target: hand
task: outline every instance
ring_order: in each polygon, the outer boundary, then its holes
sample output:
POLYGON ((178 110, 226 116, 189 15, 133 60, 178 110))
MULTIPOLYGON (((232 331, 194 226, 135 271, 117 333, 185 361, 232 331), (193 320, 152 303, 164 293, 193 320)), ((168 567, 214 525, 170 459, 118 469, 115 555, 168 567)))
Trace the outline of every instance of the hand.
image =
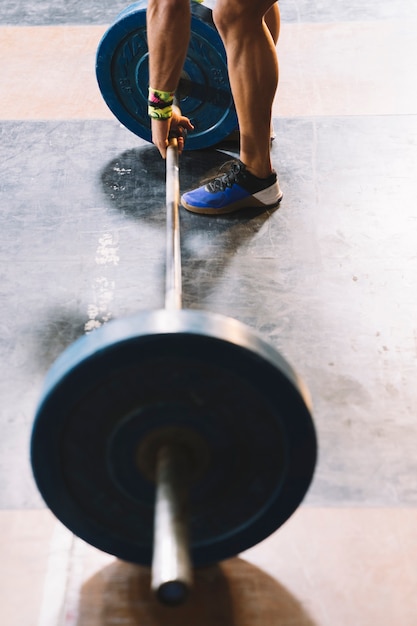
POLYGON ((173 106, 173 110, 172 117, 167 120, 161 120, 151 119, 152 140, 160 152, 162 157, 166 159, 166 151, 168 144, 168 139, 169 133, 178 131, 178 148, 180 155, 183 150, 185 140, 183 131, 193 130, 194 128, 189 119, 181 114, 180 108, 173 106))

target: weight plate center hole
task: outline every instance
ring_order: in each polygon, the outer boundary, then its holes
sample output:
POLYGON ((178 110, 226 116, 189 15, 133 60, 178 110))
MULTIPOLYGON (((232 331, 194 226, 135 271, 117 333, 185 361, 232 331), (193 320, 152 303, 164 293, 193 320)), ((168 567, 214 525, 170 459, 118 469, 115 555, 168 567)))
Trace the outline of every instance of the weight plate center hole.
POLYGON ((155 482, 156 478, 157 459, 159 451, 165 447, 169 447, 175 449, 177 458, 181 458, 181 475, 185 485, 190 486, 200 480, 206 472, 210 464, 211 456, 207 442, 197 433, 188 428, 174 427, 156 429, 146 436, 138 445, 136 457, 136 464, 143 475, 151 482, 155 482))

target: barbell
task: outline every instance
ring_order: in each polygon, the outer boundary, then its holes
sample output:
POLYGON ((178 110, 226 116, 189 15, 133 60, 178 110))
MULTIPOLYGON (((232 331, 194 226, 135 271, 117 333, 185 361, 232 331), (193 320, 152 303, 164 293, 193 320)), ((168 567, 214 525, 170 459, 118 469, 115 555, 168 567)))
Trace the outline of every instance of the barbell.
POLYGON ((301 503, 313 476, 317 446, 308 393, 294 369, 272 346, 241 322, 215 313, 181 309, 181 267, 178 204, 179 193, 177 148, 171 140, 166 161, 167 227, 165 309, 143 312, 131 317, 112 321, 73 343, 57 360, 48 373, 36 413, 31 440, 31 460, 36 483, 47 505, 61 522, 89 544, 124 560, 153 566, 153 587, 163 602, 172 603, 183 600, 191 583, 191 565, 201 566, 231 557, 258 543, 284 523, 301 503))
POLYGON ((288 520, 304 498, 313 477, 317 453, 317 442, 308 391, 295 370, 274 347, 245 325, 230 317, 182 307, 179 207, 179 174, 177 138, 171 137, 166 160, 166 265, 165 308, 109 322, 69 346, 49 369, 36 411, 31 438, 31 462, 36 483, 44 500, 56 517, 77 536, 99 549, 127 561, 152 567, 152 587, 162 603, 175 604, 184 601, 192 584, 192 568, 207 565, 237 555, 266 538, 288 520))
MULTIPOLYGON (((177 95, 182 113, 191 119, 194 129, 187 139, 186 149, 191 150, 208 148, 224 140, 237 128, 237 118, 229 81, 225 49, 213 21, 211 9, 192 0, 191 5, 191 35, 177 95)), ((148 114, 148 89, 149 83, 148 50, 146 31, 146 0, 140 0, 123 10, 104 34, 99 44, 96 59, 96 74, 99 87, 105 102, 115 116, 126 128, 147 141, 151 140, 150 124, 148 114)))

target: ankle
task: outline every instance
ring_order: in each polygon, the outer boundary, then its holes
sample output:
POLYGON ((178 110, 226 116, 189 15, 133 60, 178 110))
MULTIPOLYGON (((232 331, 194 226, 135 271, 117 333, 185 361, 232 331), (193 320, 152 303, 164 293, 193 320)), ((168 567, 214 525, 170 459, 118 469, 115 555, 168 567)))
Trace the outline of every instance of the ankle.
POLYGON ((259 167, 248 165, 244 163, 247 171, 251 174, 258 178, 263 179, 269 178, 273 172, 274 171, 272 167, 272 166, 263 167, 259 167))
POLYGON ((256 155, 252 155, 245 150, 241 150, 240 158, 241 162, 246 166, 247 171, 258 178, 268 178, 273 171, 272 165, 269 154, 264 155, 264 158, 257 158, 256 155))

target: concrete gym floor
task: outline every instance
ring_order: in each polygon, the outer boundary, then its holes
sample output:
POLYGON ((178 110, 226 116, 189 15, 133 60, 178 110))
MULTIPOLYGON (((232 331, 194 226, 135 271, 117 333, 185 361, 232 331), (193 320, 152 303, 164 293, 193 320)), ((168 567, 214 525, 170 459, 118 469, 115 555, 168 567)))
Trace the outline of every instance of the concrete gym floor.
MULTIPOLYGON (((147 595, 148 571, 118 561, 74 538, 46 509, 32 480, 28 449, 33 415, 45 374, 55 357, 74 339, 113 318, 163 306, 164 274, 164 166, 154 150, 116 122, 99 95, 94 73, 95 50, 102 33, 127 3, 123 0, 7 0, 0 7, 1 312, 0 569, 0 621, 11 626, 82 626, 139 625, 282 626, 414 626, 417 622, 417 390, 416 383, 417 226, 416 193, 417 151, 416 5, 405 0, 320 0, 282 0, 281 79, 274 114, 273 160, 285 195, 279 210, 259 215, 248 213, 226 218, 206 218, 182 212, 184 305, 233 316, 259 331, 294 364, 311 390, 320 447, 319 463, 308 497, 292 518, 276 534, 239 557, 198 573, 196 591, 188 607, 175 611, 157 608, 147 595)), ((182 190, 193 187, 204 172, 224 157, 213 150, 183 155, 181 166, 182 190)))

